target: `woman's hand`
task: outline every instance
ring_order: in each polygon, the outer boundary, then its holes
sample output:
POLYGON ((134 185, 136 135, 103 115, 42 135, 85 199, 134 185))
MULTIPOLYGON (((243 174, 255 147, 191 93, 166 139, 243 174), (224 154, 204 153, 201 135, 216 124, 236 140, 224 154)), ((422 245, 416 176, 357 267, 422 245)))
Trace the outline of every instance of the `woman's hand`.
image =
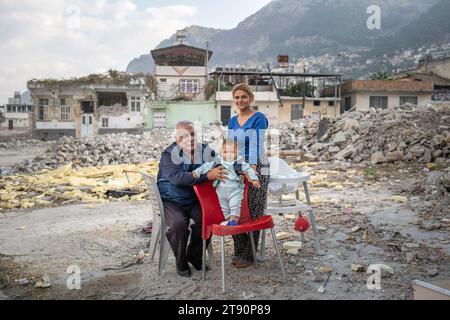
POLYGON ((253 186, 254 187, 259 189, 260 187, 261 189, 261 185, 259 181, 255 180, 251 182, 253 186))
POLYGON ((219 180, 223 182, 225 182, 225 180, 227 177, 227 171, 222 165, 211 170, 207 173, 208 180, 211 181, 219 180))

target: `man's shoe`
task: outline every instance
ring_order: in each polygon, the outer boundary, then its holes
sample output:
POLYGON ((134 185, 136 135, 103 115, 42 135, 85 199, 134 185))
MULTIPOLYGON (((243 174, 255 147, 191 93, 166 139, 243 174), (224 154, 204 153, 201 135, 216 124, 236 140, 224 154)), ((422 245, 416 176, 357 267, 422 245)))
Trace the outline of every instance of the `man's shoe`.
POLYGON ((188 268, 184 270, 180 269, 177 266, 177 271, 178 275, 182 276, 183 277, 191 277, 192 273, 189 267, 188 268))
MULTIPOLYGON (((202 271, 202 264, 196 264, 189 260, 187 261, 193 266, 195 270, 200 271, 202 271)), ((205 270, 208 271, 210 270, 210 267, 207 265, 206 264, 205 270)))

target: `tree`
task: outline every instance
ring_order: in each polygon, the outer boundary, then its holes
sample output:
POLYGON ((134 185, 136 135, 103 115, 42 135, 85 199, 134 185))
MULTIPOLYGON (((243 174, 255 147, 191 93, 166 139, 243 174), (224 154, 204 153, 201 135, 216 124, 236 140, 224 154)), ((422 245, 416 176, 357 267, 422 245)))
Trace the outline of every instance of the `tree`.
POLYGON ((370 78, 370 80, 392 80, 392 76, 385 70, 381 70, 373 74, 372 75, 370 78))
POLYGON ((290 83, 286 88, 283 93, 284 95, 294 97, 303 97, 304 94, 307 97, 313 97, 315 88, 312 86, 310 82, 300 82, 298 83, 290 83))

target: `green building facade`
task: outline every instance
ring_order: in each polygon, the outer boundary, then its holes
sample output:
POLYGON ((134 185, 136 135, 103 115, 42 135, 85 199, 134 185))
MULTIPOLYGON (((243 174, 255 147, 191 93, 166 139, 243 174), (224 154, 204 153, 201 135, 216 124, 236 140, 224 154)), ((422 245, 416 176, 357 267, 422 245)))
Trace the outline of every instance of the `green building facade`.
POLYGON ((217 121, 217 111, 215 101, 182 101, 178 102, 170 101, 151 101, 149 111, 145 116, 146 129, 152 129, 156 127, 163 127, 171 129, 175 128, 178 121, 187 120, 194 122, 202 122, 203 127, 205 128, 210 126, 210 124, 217 121))

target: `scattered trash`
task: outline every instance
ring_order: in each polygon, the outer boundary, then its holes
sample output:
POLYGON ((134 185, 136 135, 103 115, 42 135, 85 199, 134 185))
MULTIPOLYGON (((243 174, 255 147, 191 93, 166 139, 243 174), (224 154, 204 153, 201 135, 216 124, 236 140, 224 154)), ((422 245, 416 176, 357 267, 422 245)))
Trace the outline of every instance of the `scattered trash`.
POLYGON ((280 232, 276 234, 277 241, 278 240, 284 240, 292 238, 290 237, 292 236, 288 233, 286 232, 280 232))
POLYGON ((435 277, 435 276, 439 275, 439 270, 437 268, 433 267, 428 269, 427 270, 427 275, 431 277, 435 277))
POLYGON ((154 222, 150 221, 145 228, 142 229, 142 232, 146 234, 150 234, 152 233, 153 223, 154 222))
POLYGON ((290 220, 295 220, 297 217, 297 215, 293 214, 286 214, 284 215, 285 219, 290 220))
POLYGON ((358 231, 362 228, 360 226, 356 226, 352 228, 351 231, 352 233, 353 231, 353 233, 358 231))
POLYGON ((355 272, 366 272, 366 267, 365 267, 362 265, 356 264, 352 264, 351 266, 351 270, 355 272))
POLYGON ((246 292, 243 292, 242 297, 243 295, 244 300, 247 300, 255 298, 255 294, 253 293, 249 293, 247 296, 246 292))
POLYGON ((362 236, 362 240, 365 241, 369 240, 368 239, 368 235, 367 231, 365 231, 362 236))
POLYGON ((319 270, 320 273, 330 273, 334 270, 330 267, 326 266, 322 267, 320 267, 319 270))
POLYGON ((141 250, 137 255, 128 261, 124 263, 123 262, 120 266, 114 267, 108 267, 103 269, 103 271, 114 270, 122 270, 137 264, 142 264, 144 260, 145 256, 145 254, 143 250, 141 250))
POLYGON ((351 214, 353 213, 353 209, 351 208, 343 208, 342 211, 343 214, 351 214))
POLYGON ((42 278, 42 281, 38 281, 35 286, 35 287, 40 288, 48 288, 52 286, 50 278, 48 275, 44 275, 42 278))
POLYGON ((28 279, 24 278, 16 280, 15 279, 16 284, 18 284, 20 286, 26 286, 30 284, 30 281, 28 279))
POLYGON ((295 249, 300 250, 302 247, 302 242, 298 241, 288 241, 283 243, 283 248, 286 250, 295 249))
POLYGON ((392 200, 396 202, 403 203, 405 203, 409 200, 405 197, 401 196, 392 196, 391 199, 392 200))
POLYGON ((330 278, 331 274, 332 273, 328 273, 327 279, 326 279, 325 283, 318 288, 318 292, 322 294, 325 293, 325 287, 327 284, 330 278))

